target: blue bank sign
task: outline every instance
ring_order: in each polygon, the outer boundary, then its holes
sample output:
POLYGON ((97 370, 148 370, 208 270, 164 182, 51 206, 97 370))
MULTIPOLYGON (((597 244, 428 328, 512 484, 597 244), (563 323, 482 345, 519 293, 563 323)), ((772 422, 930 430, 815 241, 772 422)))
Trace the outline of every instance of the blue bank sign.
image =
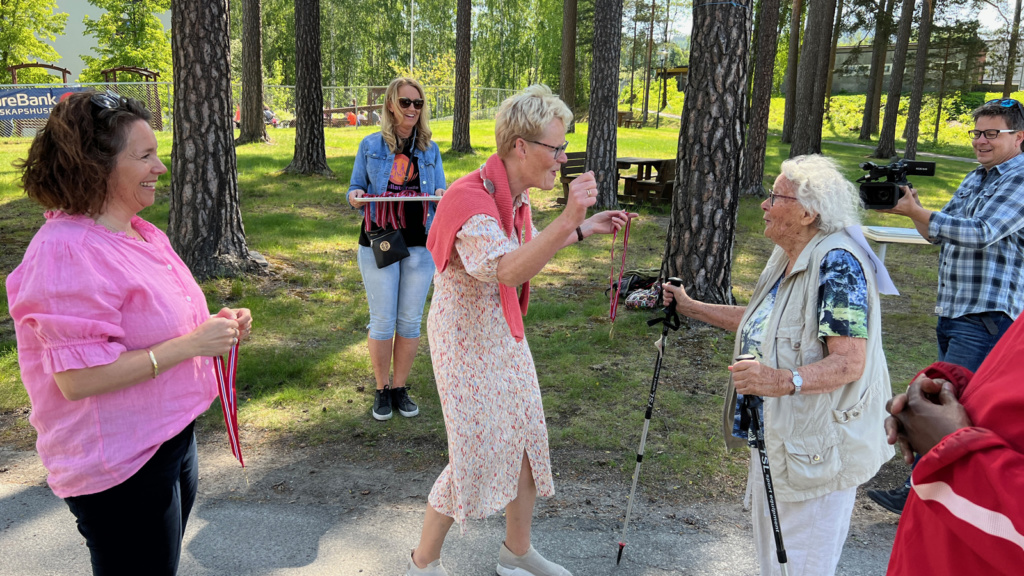
POLYGON ((7 119, 46 119, 55 105, 67 94, 86 90, 86 88, 58 86, 60 87, 48 88, 0 89, 0 120, 7 119))

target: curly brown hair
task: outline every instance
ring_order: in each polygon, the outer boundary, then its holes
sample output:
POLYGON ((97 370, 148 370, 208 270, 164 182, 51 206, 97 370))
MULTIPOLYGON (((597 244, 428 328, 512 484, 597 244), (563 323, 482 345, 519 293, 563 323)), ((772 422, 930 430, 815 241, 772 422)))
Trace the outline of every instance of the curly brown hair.
POLYGON ((14 161, 14 167, 22 171, 22 185, 28 196, 48 209, 58 209, 68 214, 94 215, 101 212, 108 197, 108 180, 116 164, 117 157, 124 149, 131 126, 137 120, 150 121, 150 113, 141 102, 111 93, 84 92, 71 94, 54 107, 44 127, 34 138, 26 159, 14 161))

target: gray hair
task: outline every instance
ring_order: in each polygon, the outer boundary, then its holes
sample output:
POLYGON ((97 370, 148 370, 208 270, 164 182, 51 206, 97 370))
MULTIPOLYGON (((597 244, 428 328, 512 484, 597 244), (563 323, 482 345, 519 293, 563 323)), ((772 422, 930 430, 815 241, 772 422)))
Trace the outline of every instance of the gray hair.
POLYGON ((528 87, 521 92, 510 97, 501 104, 496 116, 495 132, 498 156, 505 157, 512 151, 517 139, 537 140, 549 123, 555 118, 560 119, 567 128, 572 121, 573 114, 566 104, 555 95, 546 85, 536 84, 528 87))
POLYGON ((781 166, 782 175, 794 185, 794 193, 802 206, 818 215, 816 223, 819 229, 826 234, 835 232, 850 226, 860 224, 860 214, 861 202, 857 188, 842 175, 834 161, 822 155, 803 155, 784 161, 781 166))

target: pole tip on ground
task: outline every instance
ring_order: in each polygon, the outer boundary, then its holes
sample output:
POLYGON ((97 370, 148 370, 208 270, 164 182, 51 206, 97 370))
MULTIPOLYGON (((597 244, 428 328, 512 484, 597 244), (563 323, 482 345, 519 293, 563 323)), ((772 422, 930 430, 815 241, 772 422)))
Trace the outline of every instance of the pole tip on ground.
POLYGON ((618 550, 616 564, 618 566, 621 561, 622 555, 625 544, 624 542, 619 542, 618 545, 618 550))

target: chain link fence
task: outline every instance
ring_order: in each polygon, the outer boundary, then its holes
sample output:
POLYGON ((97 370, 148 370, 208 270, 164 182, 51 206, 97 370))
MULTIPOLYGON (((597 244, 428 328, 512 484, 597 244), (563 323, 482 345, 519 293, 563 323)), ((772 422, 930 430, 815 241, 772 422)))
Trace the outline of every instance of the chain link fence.
MULTIPOLYGON (((151 125, 155 131, 171 131, 173 119, 173 84, 169 82, 118 82, 114 83, 79 83, 66 85, 76 90, 109 91, 142 101, 153 115, 151 125)), ((325 127, 347 126, 344 116, 347 111, 365 112, 372 117, 371 111, 377 111, 380 115, 386 86, 332 86, 323 88, 325 127)), ((264 103, 277 117, 284 126, 290 126, 295 116, 295 86, 264 85, 264 103)), ((490 119, 494 117, 501 102, 518 91, 510 89, 472 88, 470 97, 471 119, 490 119)), ((425 86, 424 90, 431 109, 431 119, 451 121, 454 113, 455 91, 454 86, 425 86)), ((0 137, 31 137, 46 124, 46 118, 8 119, 0 118, 0 137)), ((232 118, 238 121, 241 99, 241 84, 232 84, 232 118)), ((0 84, 0 93, 9 89, 44 88, 63 88, 65 85, 43 84, 30 84, 8 85, 0 84)))

